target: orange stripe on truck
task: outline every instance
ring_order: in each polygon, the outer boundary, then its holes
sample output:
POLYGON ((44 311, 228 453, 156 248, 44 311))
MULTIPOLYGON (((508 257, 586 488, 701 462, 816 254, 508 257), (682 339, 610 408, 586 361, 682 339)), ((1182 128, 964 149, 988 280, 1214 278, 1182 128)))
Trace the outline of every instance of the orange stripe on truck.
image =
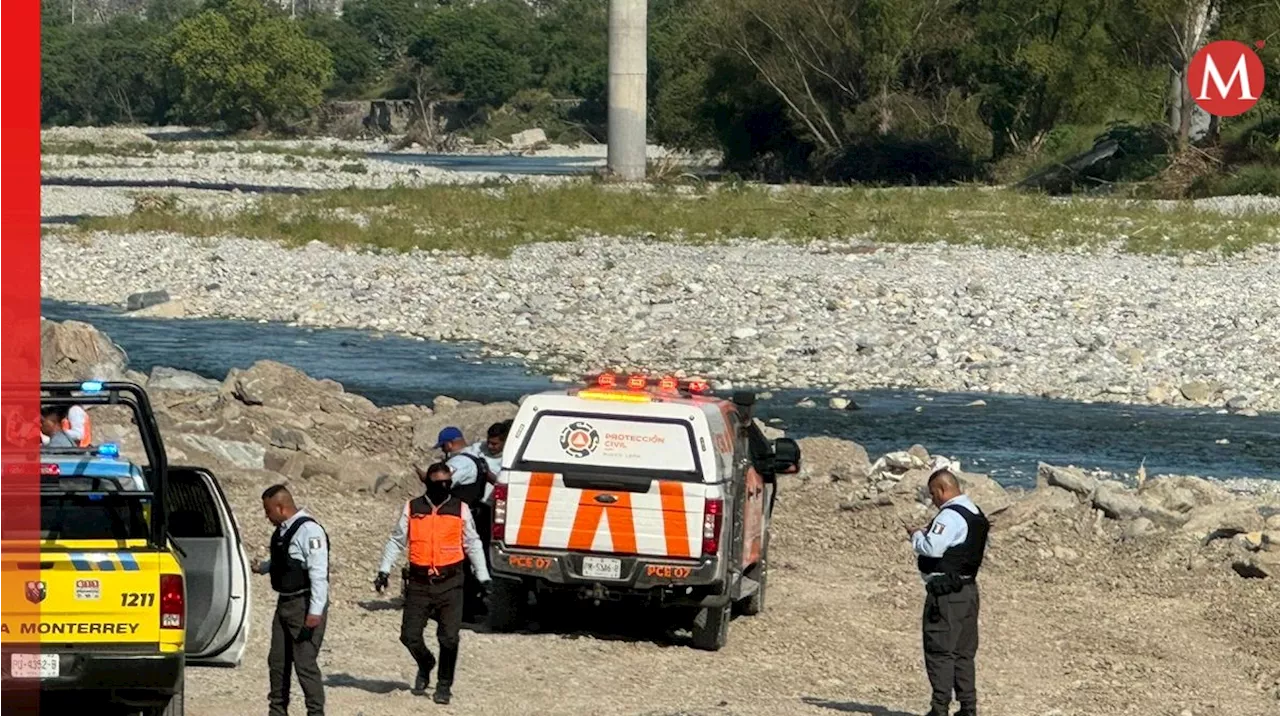
POLYGON ((529 546, 540 546, 544 524, 554 480, 554 475, 550 473, 532 473, 515 544, 529 546))
POLYGON ((683 485, 673 482, 659 482, 664 530, 668 557, 690 557, 691 553, 688 536, 684 499, 684 490, 683 485))
POLYGON ((638 550, 630 494, 626 493, 609 493, 597 490, 582 490, 568 545, 569 550, 586 551, 591 550, 602 519, 606 521, 610 534, 613 552, 623 554, 637 554, 638 550), (618 498, 616 502, 607 506, 596 501, 596 497, 603 494, 611 494, 618 498))

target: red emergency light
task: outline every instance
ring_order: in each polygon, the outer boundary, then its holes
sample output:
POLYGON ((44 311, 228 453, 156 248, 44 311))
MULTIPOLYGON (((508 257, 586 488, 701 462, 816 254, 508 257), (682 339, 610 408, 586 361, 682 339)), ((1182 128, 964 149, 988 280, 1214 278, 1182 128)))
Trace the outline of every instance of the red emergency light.
POLYGON ((653 377, 638 373, 628 374, 624 378, 613 372, 603 372, 592 376, 588 376, 584 382, 598 390, 614 391, 618 390, 633 391, 643 391, 652 388, 665 393, 685 393, 700 395, 708 393, 710 389, 708 382, 701 378, 682 380, 672 376, 653 377))
POLYGON ((57 464, 41 464, 40 469, 40 476, 60 476, 60 466, 57 464))

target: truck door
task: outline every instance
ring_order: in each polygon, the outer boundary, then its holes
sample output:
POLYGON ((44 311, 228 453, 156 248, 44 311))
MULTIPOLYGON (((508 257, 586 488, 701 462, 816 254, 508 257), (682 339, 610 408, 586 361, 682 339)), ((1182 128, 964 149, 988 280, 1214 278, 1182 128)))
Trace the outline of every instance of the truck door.
POLYGON ((248 636, 250 597, 250 567, 230 505, 212 473, 202 468, 186 467, 169 467, 163 506, 167 509, 170 538, 182 550, 178 556, 185 572, 187 593, 187 624, 186 647, 188 664, 234 666, 240 663, 248 636))
POLYGON ((731 413, 728 417, 735 437, 734 448, 734 463, 742 473, 741 479, 746 483, 742 493, 745 499, 743 507, 743 532, 742 567, 745 568, 756 563, 760 558, 766 526, 764 517, 765 493, 765 482, 755 467, 751 458, 750 445, 746 431, 737 415, 731 413))

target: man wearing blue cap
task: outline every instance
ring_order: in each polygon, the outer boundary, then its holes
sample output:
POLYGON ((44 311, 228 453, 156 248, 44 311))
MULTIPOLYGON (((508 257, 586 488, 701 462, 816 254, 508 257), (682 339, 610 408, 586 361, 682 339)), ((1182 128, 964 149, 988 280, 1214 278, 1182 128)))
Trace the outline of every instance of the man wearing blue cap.
MULTIPOLYGON (((468 444, 461 429, 455 426, 450 426, 440 430, 435 448, 443 451, 446 463, 452 471, 453 496, 469 506, 475 524, 484 546, 485 557, 487 562, 491 530, 488 505, 484 503, 487 487, 497 478, 490 470, 487 462, 474 447, 468 444)), ((484 607, 481 586, 472 571, 467 571, 465 589, 467 600, 464 609, 464 620, 472 623, 484 607)))

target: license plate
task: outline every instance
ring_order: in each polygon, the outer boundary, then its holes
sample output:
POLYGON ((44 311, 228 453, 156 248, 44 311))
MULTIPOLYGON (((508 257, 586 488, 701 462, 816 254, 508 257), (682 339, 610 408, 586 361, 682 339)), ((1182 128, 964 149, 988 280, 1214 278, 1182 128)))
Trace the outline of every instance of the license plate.
POLYGON ((36 679, 55 678, 60 675, 60 654, 26 654, 16 653, 11 655, 10 672, 14 678, 27 678, 36 679))
POLYGON ((621 563, 620 559, 591 557, 584 557, 582 565, 583 577, 607 579, 619 579, 621 575, 621 563))

